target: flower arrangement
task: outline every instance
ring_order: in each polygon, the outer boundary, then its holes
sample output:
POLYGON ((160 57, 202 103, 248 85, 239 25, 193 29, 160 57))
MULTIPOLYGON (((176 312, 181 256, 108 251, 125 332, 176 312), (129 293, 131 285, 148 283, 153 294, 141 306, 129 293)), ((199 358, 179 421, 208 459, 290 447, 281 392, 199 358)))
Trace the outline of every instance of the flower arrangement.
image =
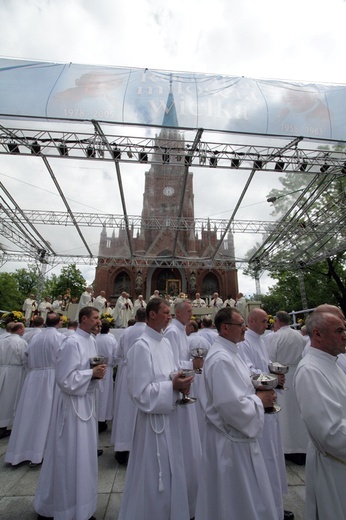
POLYGON ((1 319, 0 328, 5 328, 7 323, 11 322, 22 323, 25 325, 26 322, 25 317, 23 313, 19 311, 13 311, 2 314, 1 319))
POLYGON ((61 325, 63 328, 67 328, 69 320, 66 315, 61 315, 61 325))
POLYGON ((268 315, 268 322, 269 326, 272 326, 275 322, 275 320, 273 316, 272 315, 268 315))
POLYGON ((115 321, 112 315, 108 313, 103 313, 100 315, 100 319, 102 320, 104 319, 108 321, 110 326, 110 328, 115 328, 115 321))

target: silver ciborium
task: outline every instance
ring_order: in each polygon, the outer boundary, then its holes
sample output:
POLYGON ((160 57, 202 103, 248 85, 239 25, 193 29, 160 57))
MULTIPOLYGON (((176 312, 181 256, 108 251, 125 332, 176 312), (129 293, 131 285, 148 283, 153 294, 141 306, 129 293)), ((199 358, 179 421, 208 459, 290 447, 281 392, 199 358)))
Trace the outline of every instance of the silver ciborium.
MULTIPOLYGON (((180 391, 182 394, 182 398, 176 400, 176 404, 181 405, 194 404, 197 400, 198 399, 194 397, 190 397, 188 394, 184 394, 182 390, 180 391)), ((191 369, 182 369, 182 373, 183 372, 180 376, 181 378, 185 378, 190 377, 195 375, 195 371, 191 369)), ((170 374, 170 378, 172 379, 180 372, 173 372, 170 374)))
MULTIPOLYGON (((269 362, 268 366, 270 373, 279 375, 282 374, 286 374, 289 370, 289 366, 287 365, 282 364, 276 361, 277 362, 269 362)), ((288 390, 288 388, 282 385, 277 385, 276 389, 281 390, 288 390)))
POLYGON ((107 365, 108 363, 108 357, 106 356, 94 356, 89 358, 90 366, 90 368, 94 368, 95 366, 102 365, 107 365))
MULTIPOLYGON (((277 377, 273 374, 267 374, 261 373, 263 374, 256 374, 250 377, 253 385, 256 390, 264 391, 269 390, 274 390, 277 385, 278 381, 277 377)), ((272 407, 267 407, 264 409, 266 413, 270 414, 277 413, 281 410, 281 406, 273 403, 272 407)))
MULTIPOLYGON (((191 349, 189 353, 191 357, 195 359, 198 358, 204 359, 206 356, 208 352, 208 350, 209 349, 199 347, 191 349)), ((201 374, 202 372, 202 368, 199 368, 195 370, 195 373, 201 374)))

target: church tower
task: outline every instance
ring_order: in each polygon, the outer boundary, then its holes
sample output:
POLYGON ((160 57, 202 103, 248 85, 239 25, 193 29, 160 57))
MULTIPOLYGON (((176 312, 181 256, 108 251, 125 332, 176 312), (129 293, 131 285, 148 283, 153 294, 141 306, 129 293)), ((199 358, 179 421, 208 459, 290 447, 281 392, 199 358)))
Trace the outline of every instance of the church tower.
MULTIPOLYGON (((186 147, 183 134, 179 129, 178 120, 174 98, 172 80, 170 80, 170 87, 161 129, 155 137, 155 160, 145 174, 142 217, 146 220, 155 216, 162 224, 159 229, 142 228, 132 242, 132 249, 136 255, 154 258, 172 257, 173 251, 177 258, 199 258, 212 254, 218 241, 216 229, 209 225, 201 231, 201 236, 197 236, 193 230, 179 230, 178 235, 171 224, 170 219, 179 217, 182 187, 185 175, 184 151, 186 147)), ((95 292, 105 290, 109 300, 114 301, 124 289, 135 299, 140 292, 147 300, 156 288, 163 295, 175 296, 182 291, 192 299, 197 291, 207 298, 217 291, 224 300, 231 294, 234 298, 238 290, 236 271, 226 271, 218 269, 195 269, 164 267, 146 266, 142 269, 130 268, 111 268, 107 270, 107 258, 125 256, 129 253, 122 229, 117 237, 113 235, 108 238, 104 227, 100 236, 99 263, 96 269, 95 292), (106 288, 105 286, 105 272, 101 276, 100 270, 108 271, 106 288)), ((182 209, 182 217, 194 220, 193 173, 188 171, 182 209)), ((221 250, 222 255, 234 260, 233 236, 229 234, 221 250)))

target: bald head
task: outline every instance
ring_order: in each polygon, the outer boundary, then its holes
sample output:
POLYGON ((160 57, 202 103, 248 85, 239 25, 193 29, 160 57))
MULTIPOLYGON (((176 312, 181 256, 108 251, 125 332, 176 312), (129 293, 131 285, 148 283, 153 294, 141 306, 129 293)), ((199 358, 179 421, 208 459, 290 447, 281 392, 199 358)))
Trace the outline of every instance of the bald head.
POLYGON ((316 308, 314 312, 325 313, 333 314, 339 317, 340 319, 345 320, 345 317, 342 311, 339 307, 333 305, 327 304, 322 304, 316 308))
POLYGON ((268 316, 266 312, 262 309, 258 308, 254 308, 249 314, 248 319, 248 328, 256 333, 260 335, 263 335, 268 325, 268 316))

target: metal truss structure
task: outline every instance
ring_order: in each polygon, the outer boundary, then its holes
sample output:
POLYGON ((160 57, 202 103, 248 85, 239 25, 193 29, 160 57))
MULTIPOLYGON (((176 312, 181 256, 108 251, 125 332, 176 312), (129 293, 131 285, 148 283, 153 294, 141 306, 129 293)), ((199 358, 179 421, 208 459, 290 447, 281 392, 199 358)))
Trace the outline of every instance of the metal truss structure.
POLYGON ((17 247, 17 251, 10 253, 5 250, 1 256, 2 262, 36 260, 54 265, 61 263, 77 263, 94 266, 99 262, 107 268, 121 266, 152 266, 234 269, 250 265, 260 271, 274 265, 298 269, 346 250, 346 234, 345 229, 346 213, 345 194, 341 191, 339 197, 333 200, 333 206, 315 210, 315 204, 326 190, 346 175, 346 154, 341 143, 326 143, 295 137, 284 140, 272 135, 271 145, 261 144, 259 136, 236 136, 229 133, 217 134, 199 129, 192 135, 191 130, 185 129, 192 138, 177 141, 167 128, 163 139, 132 135, 135 127, 140 135, 146 128, 116 125, 93 120, 84 124, 71 120, 72 131, 60 130, 68 125, 68 121, 51 120, 44 122, 37 120, 25 120, 25 127, 0 124, 0 155, 32 157, 40 157, 65 207, 65 211, 23 209, 4 185, 0 182, 0 234, 17 247), (184 164, 184 172, 178 217, 159 218, 154 215, 146 219, 128 214, 120 167, 122 163, 153 164, 184 164), (52 167, 52 158, 112 162, 115 167, 123 211, 122 215, 77 212, 73 211, 52 167), (183 217, 184 188, 190 167, 242 170, 248 177, 230 218, 217 220, 203 219, 188 219, 183 217), (236 218, 239 207, 255 175, 258 170, 293 174, 312 173, 309 184, 298 190, 299 194, 282 218, 277 221, 241 220, 236 218), (84 232, 84 228, 102 228, 103 226, 125 230, 130 253, 128 258, 99 259, 93 253, 84 232), (172 256, 159 258, 135 254, 131 245, 133 234, 142 230, 166 228, 175 231, 172 256), (189 231, 199 235, 209 226, 217 231, 219 240, 214 253, 206 258, 181 258, 175 253, 179 231, 189 231), (40 229, 45 225, 74 227, 86 250, 88 255, 63 255, 58 252, 40 229), (221 245, 229 233, 262 235, 264 240, 250 259, 222 257, 221 245), (249 144, 238 144, 241 138, 249 144))

